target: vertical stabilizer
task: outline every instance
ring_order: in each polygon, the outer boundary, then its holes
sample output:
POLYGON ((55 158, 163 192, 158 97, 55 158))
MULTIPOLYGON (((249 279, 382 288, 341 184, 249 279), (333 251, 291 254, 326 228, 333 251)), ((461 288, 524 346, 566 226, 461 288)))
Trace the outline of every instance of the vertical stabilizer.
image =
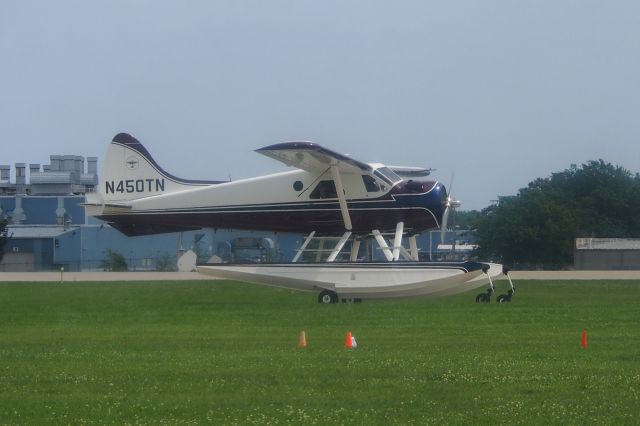
POLYGON ((189 180, 178 178, 168 173, 158 165, 144 146, 134 137, 126 133, 119 133, 113 139, 108 149, 101 178, 99 192, 104 203, 118 203, 188 189, 195 187, 220 183, 216 181, 203 181, 189 180))

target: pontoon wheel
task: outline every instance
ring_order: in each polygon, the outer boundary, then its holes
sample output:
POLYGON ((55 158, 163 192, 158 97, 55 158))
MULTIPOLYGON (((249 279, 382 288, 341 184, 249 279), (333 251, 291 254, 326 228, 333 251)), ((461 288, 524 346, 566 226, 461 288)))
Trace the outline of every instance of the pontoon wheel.
POLYGON ((508 295, 504 294, 503 294, 499 296, 498 297, 496 301, 497 303, 510 302, 510 299, 508 295))
POLYGON ((338 296, 335 292, 328 290, 324 290, 319 294, 318 298, 318 302, 323 304, 336 303, 339 301, 338 296))
POLYGON ((480 293, 482 294, 478 294, 476 298, 476 303, 489 303, 490 301, 490 294, 486 293, 480 293))
POLYGON ((515 288, 508 290, 508 293, 506 294, 500 295, 497 300, 498 303, 509 302, 511 302, 515 289, 515 288))

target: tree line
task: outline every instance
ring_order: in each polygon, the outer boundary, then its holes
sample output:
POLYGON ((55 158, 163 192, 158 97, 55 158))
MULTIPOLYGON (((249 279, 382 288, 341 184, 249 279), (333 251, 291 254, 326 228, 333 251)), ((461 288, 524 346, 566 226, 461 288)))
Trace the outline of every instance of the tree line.
POLYGON ((631 238, 640 237, 640 176, 620 167, 601 160, 587 162, 580 166, 573 165, 565 171, 554 173, 549 178, 538 178, 523 188, 515 195, 499 197, 498 202, 480 211, 465 212, 461 219, 476 230, 478 247, 476 255, 481 259, 497 261, 516 267, 559 269, 573 264, 573 252, 576 237, 631 238))

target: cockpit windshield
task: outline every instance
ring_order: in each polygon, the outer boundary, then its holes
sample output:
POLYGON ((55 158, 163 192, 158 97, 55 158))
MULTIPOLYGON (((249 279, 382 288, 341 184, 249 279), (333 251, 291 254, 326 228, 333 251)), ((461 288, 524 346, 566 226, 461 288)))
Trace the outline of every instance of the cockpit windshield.
POLYGON ((380 167, 374 171, 374 175, 381 179, 390 185, 393 185, 403 179, 387 167, 380 167))

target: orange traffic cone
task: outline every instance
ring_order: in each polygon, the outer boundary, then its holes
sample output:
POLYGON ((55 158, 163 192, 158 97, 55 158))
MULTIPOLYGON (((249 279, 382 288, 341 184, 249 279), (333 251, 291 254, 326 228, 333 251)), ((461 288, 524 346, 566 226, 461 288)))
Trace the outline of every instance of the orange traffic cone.
POLYGON ((300 332, 299 339, 299 347, 302 348, 306 348, 307 346, 306 335, 304 330, 300 332))
POLYGON ((581 345, 583 349, 586 349, 587 345, 587 333, 586 329, 583 329, 582 334, 581 345))
POLYGON ((345 340, 345 347, 348 349, 352 349, 353 347, 354 338, 353 337, 352 332, 349 331, 346 335, 345 340))

